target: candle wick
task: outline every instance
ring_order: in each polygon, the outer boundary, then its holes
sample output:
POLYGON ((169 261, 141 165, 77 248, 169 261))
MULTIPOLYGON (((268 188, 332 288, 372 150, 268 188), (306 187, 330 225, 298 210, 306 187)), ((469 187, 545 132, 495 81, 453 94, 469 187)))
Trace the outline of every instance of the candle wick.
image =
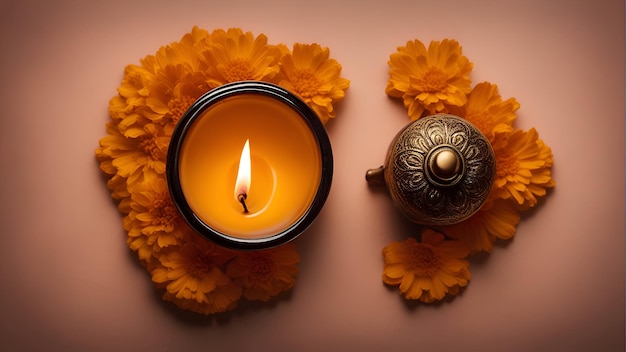
POLYGON ((246 198, 247 200, 247 194, 245 193, 241 193, 243 194, 239 194, 238 197, 239 202, 242 204, 244 211, 244 213, 249 213, 247 206, 245 202, 246 198))

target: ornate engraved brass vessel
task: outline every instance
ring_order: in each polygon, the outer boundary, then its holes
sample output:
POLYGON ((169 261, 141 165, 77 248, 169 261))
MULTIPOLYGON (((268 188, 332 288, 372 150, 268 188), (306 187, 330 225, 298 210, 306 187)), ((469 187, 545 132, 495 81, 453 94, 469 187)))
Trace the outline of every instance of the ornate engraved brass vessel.
POLYGON ((394 205, 413 222, 425 225, 447 225, 457 223, 466 219, 475 213, 483 204, 489 195, 495 176, 495 155, 489 142, 477 128, 466 120, 456 116, 447 114, 439 114, 421 118, 409 124, 398 133, 390 144, 384 165, 379 168, 367 170, 366 179, 370 184, 382 184, 386 185, 394 205))

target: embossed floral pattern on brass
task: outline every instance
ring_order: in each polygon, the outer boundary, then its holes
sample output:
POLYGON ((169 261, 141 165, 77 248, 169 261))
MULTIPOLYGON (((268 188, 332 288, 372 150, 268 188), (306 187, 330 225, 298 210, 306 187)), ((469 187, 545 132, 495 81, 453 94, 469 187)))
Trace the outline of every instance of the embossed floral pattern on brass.
POLYGON ((495 156, 490 144, 478 129, 466 120, 446 113, 427 117, 412 122, 397 135, 390 146, 384 171, 384 178, 394 203, 412 222, 428 225, 444 225, 458 223, 475 213, 483 204, 490 192, 495 176, 495 156))

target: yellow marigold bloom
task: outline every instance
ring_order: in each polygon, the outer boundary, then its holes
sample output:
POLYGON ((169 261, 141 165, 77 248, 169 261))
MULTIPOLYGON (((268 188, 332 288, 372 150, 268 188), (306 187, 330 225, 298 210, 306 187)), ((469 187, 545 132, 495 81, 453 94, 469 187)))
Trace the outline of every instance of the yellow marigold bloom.
POLYGON ((427 50, 422 42, 417 39, 409 42, 403 47, 398 47, 398 51, 390 56, 389 64, 390 68, 390 77, 387 84, 386 93, 391 96, 403 99, 404 106, 408 108, 408 113, 412 120, 420 118, 426 110, 430 114, 446 112, 449 106, 461 106, 467 102, 467 95, 471 90, 469 74, 473 66, 469 59, 462 54, 462 49, 458 42, 454 40, 431 41, 427 50))
POLYGON ((234 308, 241 295, 242 288, 233 284, 229 276, 224 273, 223 269, 226 263, 233 258, 233 252, 222 248, 206 241, 200 241, 194 242, 190 241, 173 250, 168 250, 167 253, 162 253, 158 256, 159 264, 151 270, 152 278, 154 282, 163 286, 166 290, 163 298, 171 301, 180 306, 206 314, 221 312, 234 308))
POLYGON ((520 105, 514 97, 503 101, 498 91, 497 85, 487 82, 483 82, 476 85, 469 94, 467 103, 460 107, 450 106, 449 113, 465 118, 479 129, 492 144, 495 139, 495 134, 500 133, 513 132, 513 122, 516 117, 515 112, 519 109, 520 105))
POLYGON ((485 203, 476 213, 469 218, 457 224, 447 226, 440 228, 444 233, 450 237, 458 240, 467 245, 470 252, 478 252, 480 251, 491 252, 496 238, 507 240, 513 237, 520 219, 520 215, 513 202, 509 200, 489 198, 485 203))
POLYGON ((441 300, 447 295, 455 295, 460 287, 466 286, 470 279, 469 262, 463 259, 468 253, 468 249, 458 241, 445 240, 442 234, 429 230, 424 230, 421 237, 423 241, 417 242, 412 236, 402 242, 392 242, 383 249, 384 269, 383 282, 389 285, 399 285, 399 290, 408 299, 430 303, 436 300, 441 300))
POLYGON ((282 59, 282 67, 277 79, 280 85, 297 95, 315 111, 323 123, 336 116, 333 106, 334 103, 344 98, 345 92, 349 87, 350 81, 340 76, 342 67, 336 60, 329 58, 330 53, 328 48, 322 47, 318 44, 304 44, 296 43, 293 47, 293 53, 287 53, 282 59))
POLYGON ((202 52, 201 65, 207 76, 206 82, 211 89, 227 83, 246 80, 272 81, 280 69, 279 63, 283 50, 280 46, 268 45, 266 36, 262 34, 256 37, 250 32, 244 32, 238 28, 231 28, 226 31, 219 29, 212 32, 208 41, 208 48, 202 52))
POLYGON ((528 131, 518 130, 508 134, 504 134, 499 140, 493 143, 496 160, 496 177, 494 184, 496 196, 505 199, 513 199, 522 210, 535 206, 537 202, 537 198, 546 195, 548 188, 554 187, 556 183, 551 176, 551 168, 553 164, 552 150, 539 138, 536 130, 533 128, 528 131))
POLYGON ((227 267, 227 274, 236 280, 234 281, 243 288, 243 296, 250 300, 256 300, 267 301, 272 297, 284 291, 291 289, 295 284, 298 271, 299 256, 293 243, 290 243, 268 250, 249 252, 242 252, 238 253, 234 260, 229 263, 227 267))

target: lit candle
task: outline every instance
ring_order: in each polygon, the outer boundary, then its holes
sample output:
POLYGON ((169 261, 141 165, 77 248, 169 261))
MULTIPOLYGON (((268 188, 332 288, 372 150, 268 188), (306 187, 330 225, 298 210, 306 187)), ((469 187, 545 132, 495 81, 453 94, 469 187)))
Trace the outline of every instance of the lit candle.
POLYGON ((249 140, 247 140, 243 148, 240 159, 236 182, 235 187, 235 198, 241 203, 243 207, 244 213, 249 213, 246 203, 247 195, 250 188, 251 180, 251 166, 249 140))
POLYGON ((173 133, 168 153, 167 168, 168 182, 173 199, 183 218, 201 235, 222 245, 238 249, 263 249, 286 243, 301 234, 313 221, 321 209, 329 193, 333 169, 331 145, 324 127, 312 109, 293 94, 275 85, 263 82, 245 81, 221 86, 200 97, 182 117, 173 133))

